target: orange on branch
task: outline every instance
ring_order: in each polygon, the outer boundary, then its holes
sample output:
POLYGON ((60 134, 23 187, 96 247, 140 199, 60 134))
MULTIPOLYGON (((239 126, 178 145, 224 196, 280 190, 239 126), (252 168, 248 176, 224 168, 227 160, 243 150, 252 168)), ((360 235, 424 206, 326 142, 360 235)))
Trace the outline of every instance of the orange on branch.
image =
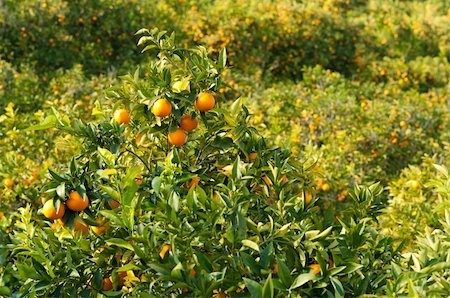
POLYGON ((205 112, 210 110, 214 108, 215 103, 215 99, 214 97, 211 93, 203 92, 201 93, 200 93, 194 103, 194 104, 198 111, 205 112))
POLYGON ((177 130, 168 134, 168 140, 170 144, 177 146, 181 146, 185 144, 187 140, 187 136, 186 132, 182 129, 177 129, 177 130))
POLYGON ((172 110, 172 107, 170 102, 166 99, 165 98, 161 98, 154 102, 154 103, 152 106, 151 110, 154 115, 158 117, 165 117, 171 114, 172 110))
POLYGON ((69 194, 69 198, 66 202, 67 207, 71 210, 74 211, 82 211, 87 208, 89 204, 89 200, 87 196, 81 197, 81 196, 77 191, 73 191, 69 194))
POLYGON ((125 109, 118 109, 114 114, 114 120, 119 124, 129 124, 131 119, 131 117, 129 111, 125 109))
POLYGON ((53 199, 46 201, 43 207, 42 212, 44 215, 46 217, 50 219, 59 219, 63 217, 65 212, 65 206, 61 203, 58 209, 59 210, 55 210, 53 199))
POLYGON ((184 130, 188 132, 192 131, 198 127, 199 122, 198 118, 192 119, 191 115, 187 114, 186 114, 182 116, 180 122, 180 127, 184 130))

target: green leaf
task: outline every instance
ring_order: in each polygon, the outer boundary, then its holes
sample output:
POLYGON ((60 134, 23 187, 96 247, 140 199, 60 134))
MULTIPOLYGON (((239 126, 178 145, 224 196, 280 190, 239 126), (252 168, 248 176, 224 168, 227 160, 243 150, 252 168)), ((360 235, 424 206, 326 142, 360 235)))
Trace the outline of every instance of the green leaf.
POLYGON ((127 250, 134 251, 134 250, 133 246, 126 241, 122 239, 116 238, 112 238, 107 240, 106 239, 106 243, 111 246, 116 246, 127 249, 127 250))
POLYGON ((262 293, 263 298, 273 298, 274 296, 274 289, 271 275, 270 274, 266 281, 264 285, 262 293))
POLYGON ((246 239, 241 241, 243 245, 248 247, 254 250, 259 252, 259 248, 258 244, 250 240, 246 239))
POLYGON ((114 167, 116 158, 115 157, 109 150, 99 147, 98 147, 97 151, 104 162, 110 167, 114 167))
POLYGON ((4 286, 0 286, 0 296, 10 297, 9 296, 11 295, 11 291, 8 287, 4 286))
POLYGON ((417 292, 411 280, 408 280, 408 297, 411 298, 420 298, 420 296, 417 292))
POLYGON ((345 291, 344 293, 344 289, 340 281, 337 279, 333 277, 330 277, 331 282, 335 290, 335 297, 344 297, 345 291))
POLYGON ((122 266, 115 271, 119 272, 123 272, 133 270, 139 270, 143 269, 134 264, 129 263, 127 264, 122 266))
POLYGON ((101 289, 102 287, 102 275, 100 270, 96 270, 95 275, 94 273, 93 284, 96 289, 101 289))
POLYGON ((99 170, 97 171, 97 175, 99 175, 99 178, 103 178, 113 175, 117 175, 117 170, 113 169, 105 169, 103 170, 99 170))
POLYGON ((292 290, 297 288, 315 279, 315 276, 311 273, 305 273, 298 276, 297 277, 294 281, 290 288, 292 290))
POLYGON ((311 240, 311 241, 326 237, 327 236, 331 233, 333 227, 331 226, 329 227, 320 233, 310 238, 309 240, 311 240))
POLYGON ((158 193, 160 191, 161 183, 161 179, 159 176, 152 179, 152 189, 156 192, 158 193))
POLYGON ((116 211, 112 210, 103 210, 99 212, 106 218, 114 225, 120 226, 121 227, 125 227, 125 225, 121 218, 119 216, 116 211))
POLYGON ((29 130, 42 130, 50 128, 54 128, 56 127, 56 123, 57 121, 55 116, 53 115, 49 115, 51 116, 46 117, 42 123, 40 124, 31 126, 26 129, 29 130))
POLYGON ((122 182, 125 188, 123 193, 122 202, 122 219, 125 224, 131 232, 133 230, 134 224, 135 208, 137 204, 137 198, 134 197, 139 187, 138 186, 135 181, 136 175, 142 171, 142 167, 136 167, 129 169, 127 173, 122 182))
POLYGON ((448 177, 449 175, 447 168, 441 165, 436 164, 432 165, 434 166, 436 170, 440 172, 443 176, 448 177))
POLYGON ((65 182, 63 182, 56 188, 56 192, 59 197, 63 199, 65 198, 65 182))
POLYGON ((291 273, 288 267, 287 266, 281 259, 277 258, 278 271, 278 275, 280 278, 282 282, 285 287, 290 287, 292 284, 292 278, 291 273))
POLYGON ((263 296, 263 290, 261 285, 257 282, 247 278, 243 278, 244 282, 245 282, 246 286, 249 291, 252 298, 262 298, 263 296))
POLYGON ((170 206, 175 210, 173 211, 178 212, 179 208, 179 197, 177 193, 173 191, 174 192, 171 192, 168 202, 169 206, 170 206))
POLYGON ((224 48, 220 51, 219 56, 219 62, 218 60, 219 67, 223 68, 222 69, 226 67, 227 59, 227 53, 226 48, 224 48))
POLYGON ((355 263, 349 262, 351 263, 346 263, 345 266, 346 267, 344 271, 343 269, 343 273, 347 273, 345 274, 351 273, 360 269, 363 268, 363 265, 355 263))
POLYGON ((100 189, 104 191, 109 197, 120 202, 120 196, 119 192, 118 192, 112 188, 108 186, 104 185, 99 185, 100 189))

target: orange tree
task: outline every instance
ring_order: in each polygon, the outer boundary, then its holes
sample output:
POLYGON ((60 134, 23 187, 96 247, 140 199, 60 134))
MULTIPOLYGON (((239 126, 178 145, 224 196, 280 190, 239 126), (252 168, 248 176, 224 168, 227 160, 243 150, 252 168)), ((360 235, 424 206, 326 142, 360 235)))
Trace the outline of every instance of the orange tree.
POLYGON ((307 157, 295 158, 286 150, 268 146, 257 130, 248 125, 249 111, 237 100, 230 105, 216 91, 225 85, 220 76, 226 65, 226 51, 222 50, 217 61, 210 59, 205 48, 185 49, 175 45, 174 36, 161 31, 143 29, 138 32, 143 50, 152 54, 151 62, 131 75, 121 76, 122 84, 109 88, 105 93, 113 102, 113 107, 101 106, 94 111, 97 120, 88 123, 62 116, 56 111, 35 129, 59 128, 80 140, 82 147, 65 171, 49 170, 48 181, 42 189, 43 205, 37 215, 30 207, 22 208, 13 216, 1 221, 0 237, 5 244, 0 251, 0 289, 5 293, 31 293, 41 296, 92 295, 100 293, 114 297, 129 293, 149 297, 153 295, 216 296, 286 297, 298 294, 312 296, 333 295, 339 297, 382 292, 389 277, 389 265, 399 259, 398 250, 393 247, 391 239, 380 237, 375 226, 383 195, 382 188, 377 185, 356 188, 349 196, 353 203, 336 224, 329 223, 318 216, 319 207, 314 205, 319 198, 312 195, 312 172, 315 162, 307 157))

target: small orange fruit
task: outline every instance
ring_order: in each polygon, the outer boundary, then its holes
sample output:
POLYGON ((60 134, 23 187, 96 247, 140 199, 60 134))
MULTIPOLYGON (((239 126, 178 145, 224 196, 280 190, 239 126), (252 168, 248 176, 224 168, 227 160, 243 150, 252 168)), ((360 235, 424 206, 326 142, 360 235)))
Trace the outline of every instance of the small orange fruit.
POLYGON ((321 269, 320 264, 312 264, 308 266, 308 267, 312 269, 312 274, 316 275, 320 273, 321 269))
POLYGON ((152 106, 151 110, 154 115, 158 117, 165 117, 171 114, 172 110, 172 107, 170 103, 167 99, 163 98, 161 98, 154 102, 154 103, 152 106))
POLYGON ((420 185, 419 181, 415 180, 411 182, 411 187, 415 189, 417 189, 421 186, 420 185))
POLYGON ((46 201, 43 207, 42 211, 45 217, 49 218, 50 219, 59 219, 63 217, 65 212, 65 206, 61 203, 59 207, 59 210, 55 210, 53 199, 46 201))
POLYGON ((215 103, 215 99, 214 97, 211 93, 203 92, 201 93, 200 93, 194 103, 194 104, 198 111, 205 112, 210 110, 214 108, 215 103))
POLYGON ((10 178, 6 178, 5 180, 4 178, 4 185, 8 188, 12 188, 14 186, 15 182, 14 180, 10 178))
POLYGON ((212 199, 212 201, 217 203, 218 201, 218 195, 219 197, 218 193, 214 193, 212 199))
POLYGON ((192 267, 191 273, 191 277, 193 277, 193 279, 196 275, 196 270, 193 268, 192 267))
POLYGON ((1 210, 0 213, 0 220, 4 218, 4 214, 1 210))
POLYGON ((275 263, 273 269, 273 273, 276 273, 274 274, 278 273, 278 265, 279 264, 275 263))
POLYGON ((109 206, 113 209, 119 208, 120 206, 120 202, 119 202, 116 200, 112 200, 108 202, 109 206))
POLYGON ((305 192, 305 204, 309 204, 312 199, 312 197, 311 193, 307 192, 305 192))
POLYGON ((142 184, 142 176, 141 174, 137 174, 135 177, 135 182, 137 186, 138 184, 138 186, 142 184))
POLYGON ((253 152, 249 154, 248 159, 250 161, 255 161, 257 157, 257 153, 255 152, 253 152))
POLYGON ((322 191, 326 192, 330 191, 331 188, 329 184, 327 183, 323 184, 321 187, 322 191))
POLYGON ((164 259, 165 256, 168 251, 172 251, 170 250, 172 249, 170 244, 165 244, 159 254, 160 258, 163 259, 164 259))
POLYGON ((113 286, 112 282, 110 278, 103 278, 102 287, 103 290, 108 291, 112 289, 113 287, 113 286))
POLYGON ((89 228, 88 224, 82 219, 82 218, 78 217, 74 219, 74 233, 76 233, 81 230, 82 234, 84 235, 88 232, 89 228))
POLYGON ((66 202, 67 207, 73 211, 82 211, 87 208, 89 204, 89 200, 87 196, 86 195, 82 198, 78 192, 76 191, 72 191, 69 196, 68 200, 66 202))
POLYGON ((404 128, 408 125, 407 124, 406 122, 402 120, 402 122, 401 120, 399 124, 401 128, 404 128))
POLYGON ((194 176, 189 184, 188 188, 190 189, 194 187, 198 186, 200 179, 198 176, 195 176, 195 178, 194 176))
POLYGON ((192 119, 191 115, 187 114, 186 114, 182 116, 180 122, 180 127, 184 130, 188 132, 192 131, 198 127, 199 122, 198 118, 192 119))
POLYGON ((131 117, 129 111, 125 109, 118 109, 114 114, 114 120, 119 124, 129 124, 131 119, 131 117))
POLYGON ((168 134, 168 140, 170 144, 177 146, 181 146, 185 144, 187 140, 187 135, 185 131, 182 129, 180 128, 175 131, 168 134))
MULTIPOLYGON (((109 227, 109 222, 108 224, 107 222, 100 226, 93 226, 91 227, 94 233, 95 233, 99 235, 104 233, 109 227)), ((101 223, 105 220, 102 219, 97 217, 96 222, 101 223)))

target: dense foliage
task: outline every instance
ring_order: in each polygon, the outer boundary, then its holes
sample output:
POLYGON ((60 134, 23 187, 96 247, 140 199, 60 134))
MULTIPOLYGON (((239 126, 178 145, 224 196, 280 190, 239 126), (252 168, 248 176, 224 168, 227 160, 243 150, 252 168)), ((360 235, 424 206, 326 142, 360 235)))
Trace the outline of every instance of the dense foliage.
POLYGON ((189 0, 139 1, 4 0, 0 8, 0 176, 0 296, 165 297, 334 297, 372 295, 403 297, 446 297, 450 295, 449 261, 450 225, 450 102, 449 95, 450 59, 449 4, 442 0, 418 1, 368 1, 346 0, 295 1, 193 1, 189 0))

